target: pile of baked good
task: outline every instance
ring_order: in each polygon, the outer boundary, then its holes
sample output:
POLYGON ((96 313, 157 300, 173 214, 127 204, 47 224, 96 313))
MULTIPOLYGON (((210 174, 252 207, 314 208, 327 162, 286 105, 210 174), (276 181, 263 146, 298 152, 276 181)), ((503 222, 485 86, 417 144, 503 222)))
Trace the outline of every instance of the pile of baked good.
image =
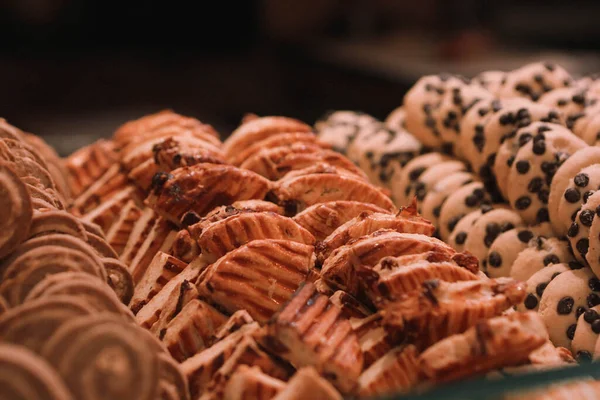
MULTIPOLYGON (((3 233, 0 237, 0 380, 7 398, 74 399, 288 399, 366 397, 426 389, 432 385, 485 375, 508 375, 575 364, 568 342, 558 342, 556 332, 577 312, 593 332, 598 312, 579 303, 592 301, 599 285, 590 269, 574 259, 566 242, 550 237, 550 223, 527 229, 531 217, 500 203, 499 179, 481 179, 462 162, 441 153, 421 154, 431 146, 416 132, 408 133, 410 116, 400 109, 389 118, 392 129, 363 114, 337 113, 319 127, 320 137, 309 126, 292 118, 247 116, 223 144, 211 126, 166 110, 125 124, 108 140, 97 141, 61 161, 42 141, 3 122, 0 128, 0 180, 3 233), (510 233, 520 240, 528 236, 535 244, 523 265, 524 274, 536 269, 558 275, 543 293, 539 314, 527 305, 532 285, 509 276, 511 268, 490 278, 480 271, 478 256, 492 264, 488 248, 510 233), (539 260, 565 244, 564 251, 547 263, 539 260), (559 310, 548 325, 550 311, 544 313, 544 301, 559 310), (446 175, 454 181, 429 196, 446 175), (428 204, 434 224, 419 214, 428 204), (460 225, 468 238, 457 238, 460 225), (590 294, 579 287, 582 276, 590 294)), ((419 82, 405 104, 420 102, 427 128, 438 123, 445 85, 430 93, 430 83, 419 82)), ((579 142, 564 137, 569 130, 552 124, 564 117, 549 111, 542 118, 547 120, 548 147, 564 149, 579 142)), ((568 390, 600 393, 600 384, 584 380, 568 390)), ((464 126, 470 110, 454 105, 461 111, 447 125, 464 126)), ((461 81, 464 98, 476 97, 462 79, 440 78, 439 85, 461 81)), ((495 250, 512 257, 514 240, 495 250)), ((574 155, 557 168, 555 179, 569 162, 579 158, 574 155)), ((515 111, 522 125, 526 119, 520 107, 515 111)), ((580 342, 591 343, 594 335, 587 332, 580 342)), ((460 147, 440 144, 446 152, 460 147)), ((553 191, 554 181, 543 183, 553 191)))

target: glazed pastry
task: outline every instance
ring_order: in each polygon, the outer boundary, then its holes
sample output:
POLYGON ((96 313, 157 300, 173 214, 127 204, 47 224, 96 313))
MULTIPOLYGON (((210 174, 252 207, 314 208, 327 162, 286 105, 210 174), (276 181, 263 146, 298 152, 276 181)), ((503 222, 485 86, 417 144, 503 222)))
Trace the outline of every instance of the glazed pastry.
POLYGON ((290 380, 286 386, 273 400, 300 400, 313 397, 325 400, 340 400, 343 398, 334 387, 326 380, 312 367, 303 367, 298 370, 290 380))

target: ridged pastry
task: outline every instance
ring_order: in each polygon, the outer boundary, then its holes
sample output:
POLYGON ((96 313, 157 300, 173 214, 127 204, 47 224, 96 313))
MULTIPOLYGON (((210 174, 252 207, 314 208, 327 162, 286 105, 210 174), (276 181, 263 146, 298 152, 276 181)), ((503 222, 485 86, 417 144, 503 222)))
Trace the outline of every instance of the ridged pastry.
POLYGON ((395 347, 374 363, 361 374, 358 379, 358 392, 360 396, 371 397, 378 395, 395 394, 409 391, 418 384, 419 380, 418 352, 413 345, 395 347))
POLYGON ((69 391, 59 375, 44 359, 37 356, 23 347, 14 345, 7 343, 0 343, 0 379, 3 383, 3 398, 7 400, 33 399, 56 400, 71 400, 75 399, 69 391))
POLYGON ((312 234, 291 219, 271 212, 247 212, 235 215, 209 225, 203 229, 197 238, 197 242, 202 256, 208 263, 213 263, 229 252, 254 240, 269 239, 277 239, 313 245, 315 240, 312 234))
MULTIPOLYGON (((92 223, 99 226, 102 232, 109 232, 113 225, 118 222, 120 216, 123 208, 129 201, 133 201, 136 203, 140 203, 139 198, 139 192, 137 188, 131 185, 125 187, 121 190, 115 193, 108 199, 86 213, 87 214, 82 215, 81 223, 92 223)), ((75 212, 73 214, 81 214, 75 212)))
POLYGON ((353 388, 362 369, 363 362, 362 353, 356 336, 349 322, 341 316, 341 310, 331 304, 328 298, 318 293, 312 283, 306 283, 295 294, 289 303, 270 320, 261 333, 260 341, 266 348, 276 352, 282 358, 299 367, 312 365, 335 386, 343 393, 349 393, 353 388))
POLYGON ((351 294, 356 295, 359 288, 359 280, 356 270, 360 267, 374 267, 382 258, 390 256, 396 257, 406 255, 424 253, 430 251, 436 251, 452 259, 457 259, 462 264, 468 265, 472 263, 468 257, 464 259, 456 258, 457 253, 449 246, 437 239, 418 234, 403 233, 387 230, 380 230, 349 243, 337 249, 324 262, 322 268, 322 277, 330 284, 346 291, 351 294))
POLYGON ((419 356, 419 367, 424 377, 434 382, 449 382, 502 367, 518 365, 526 361, 530 353, 541 346, 548 340, 543 323, 537 313, 529 312, 527 313, 513 313, 505 316, 479 321, 464 333, 449 337, 437 343, 426 350, 419 356))
POLYGON ((106 271, 108 284, 114 291, 123 304, 128 304, 133 295, 134 289, 134 284, 130 273, 128 270, 126 265, 115 259, 101 259, 102 263, 106 271))
POLYGON ((176 284, 174 288, 170 293, 162 305, 160 312, 156 317, 156 321, 149 326, 145 326, 158 338, 162 340, 165 335, 169 324, 181 311, 187 304, 198 297, 199 293, 195 285, 191 282, 185 279, 176 284))
POLYGON ((363 371, 386 354, 392 348, 392 344, 388 338, 389 337, 383 325, 383 321, 382 316, 378 313, 374 313, 367 317, 359 320, 355 319, 350 320, 353 330, 357 336, 363 357, 363 371))
POLYGON ((212 344, 212 339, 218 329, 227 322, 227 317, 208 304, 198 299, 194 299, 185 305, 176 317, 172 319, 166 328, 166 332, 162 338, 162 342, 170 353, 177 361, 181 362, 207 348, 212 344))
POLYGON ((236 201, 251 199, 263 199, 270 188, 270 182, 257 174, 230 166, 210 164, 198 164, 193 166, 176 169, 170 174, 156 175, 151 194, 145 201, 165 218, 178 225, 184 213, 191 210, 202 216, 217 206, 230 204, 236 201))
POLYGON ((116 164, 110 167, 110 168, 73 201, 72 208, 81 214, 87 214, 113 197, 118 193, 126 189, 129 185, 127 176, 121 172, 119 165, 116 164))
POLYGON ((0 258, 4 257, 23 241, 27 238, 33 215, 33 211, 30 197, 24 184, 7 164, 0 163, 0 207, 1 213, 0 234, 0 258))
POLYGON ((232 314, 229 318, 215 333, 211 340, 213 344, 225 338, 233 333, 237 331, 245 325, 252 324, 254 320, 246 310, 238 310, 232 314))
POLYGON ((339 227, 364 212, 368 212, 387 213, 388 211, 372 204, 356 201, 334 201, 332 202, 318 203, 293 216, 294 220, 314 235, 316 240, 323 240, 336 230, 339 227))
POLYGON ((87 236, 86 230, 78 219, 71 214, 65 211, 49 211, 45 212, 37 212, 33 214, 31 225, 29 231, 29 238, 52 233, 62 233, 71 235, 79 238, 85 241, 87 236))
POLYGON ((389 211, 395 210, 395 207, 390 199, 379 189, 361 180, 334 174, 314 174, 278 181, 274 189, 274 192, 279 202, 287 209, 293 212, 299 212, 315 204, 342 200, 359 201, 370 203, 389 211))
POLYGON ((317 398, 323 400, 340 400, 343 398, 332 385, 326 380, 312 367, 304 367, 297 370, 286 386, 273 400, 302 400, 308 398, 317 398))
POLYGON ((118 160, 118 156, 114 149, 113 142, 102 139, 78 150, 69 156, 66 160, 65 165, 68 172, 67 179, 72 197, 76 197, 82 193, 101 176, 118 160))
POLYGON ((289 300, 298 287, 305 279, 314 263, 313 246, 284 240, 255 240, 229 253, 207 268, 200 278, 198 286, 200 294, 230 312, 245 308, 253 318, 260 322, 265 322, 278 310, 281 305, 289 300))
POLYGON ((363 304, 353 296, 341 290, 337 290, 329 298, 331 302, 341 310, 343 316, 349 319, 362 319, 370 316, 373 312, 370 308, 363 304))
POLYGON ((259 366, 254 366, 250 367, 245 365, 239 365, 231 376, 225 389, 223 395, 223 400, 242 400, 250 398, 257 400, 270 400, 286 387, 286 383, 269 375, 262 372, 259 366))
POLYGON ((139 238, 144 239, 133 254, 129 266, 134 282, 139 282, 146 272, 153 258, 158 251, 166 252, 170 250, 175 239, 176 233, 167 221, 159 217, 154 223, 150 225, 151 229, 144 232, 145 236, 139 238))
POLYGON ((120 215, 116 221, 112 225, 110 229, 106 233, 106 238, 108 242, 118 255, 122 254, 128 241, 134 227, 139 218, 141 217, 142 209, 136 205, 135 201, 129 200, 123 207, 120 215))
POLYGON ((435 229, 429 222, 418 215, 415 205, 410 207, 402 208, 398 214, 394 215, 386 213, 375 213, 363 212, 356 217, 337 228, 334 232, 318 244, 317 249, 319 253, 319 258, 323 260, 327 258, 336 249, 346 244, 350 241, 365 236, 369 235, 378 230, 383 229, 387 229, 402 233, 409 233, 422 234, 427 236, 431 236, 435 229))
POLYGON ((421 289, 413 291, 386 305, 383 312, 385 328, 398 340, 407 340, 414 343, 420 348, 424 348, 448 336, 463 332, 480 321, 499 315, 504 311, 521 302, 525 296, 525 285, 508 278, 500 278, 496 280, 474 280, 451 283, 435 280, 423 282, 421 289))

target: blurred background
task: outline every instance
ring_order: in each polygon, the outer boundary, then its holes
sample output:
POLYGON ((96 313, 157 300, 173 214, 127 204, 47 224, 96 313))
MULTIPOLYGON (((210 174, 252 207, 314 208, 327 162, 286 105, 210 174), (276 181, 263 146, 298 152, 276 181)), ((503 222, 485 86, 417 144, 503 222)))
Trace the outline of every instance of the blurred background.
POLYGON ((517 0, 264 0, 192 2, 178 0, 165 2, 100 0, 0 0, 0 116, 25 130, 42 135, 64 155, 98 137, 108 136, 124 121, 167 107, 210 123, 225 136, 236 127, 244 113, 291 115, 311 123, 329 109, 358 109, 382 118, 402 102, 403 94, 421 75, 445 71, 471 76, 488 69, 509 70, 531 61, 543 59, 557 62, 576 75, 600 71, 600 26, 594 17, 600 14, 599 1, 517 0))

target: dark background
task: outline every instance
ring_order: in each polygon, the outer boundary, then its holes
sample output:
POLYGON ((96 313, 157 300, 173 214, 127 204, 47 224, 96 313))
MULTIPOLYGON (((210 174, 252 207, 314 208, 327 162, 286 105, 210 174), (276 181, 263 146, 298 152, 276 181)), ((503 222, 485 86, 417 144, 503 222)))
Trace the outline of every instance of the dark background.
POLYGON ((328 109, 353 109, 365 111, 381 118, 401 103, 404 92, 420 75, 444 71, 473 75, 484 69, 510 69, 541 58, 556 61, 577 75, 600 71, 598 47, 600 43, 600 1, 558 1, 414 0, 309 0, 215 1, 211 2, 84 0, 0 0, 0 116, 25 130, 40 134, 65 154, 99 136, 109 136, 121 122, 167 107, 213 124, 225 137, 239 122, 244 113, 290 115, 311 123, 328 109))

